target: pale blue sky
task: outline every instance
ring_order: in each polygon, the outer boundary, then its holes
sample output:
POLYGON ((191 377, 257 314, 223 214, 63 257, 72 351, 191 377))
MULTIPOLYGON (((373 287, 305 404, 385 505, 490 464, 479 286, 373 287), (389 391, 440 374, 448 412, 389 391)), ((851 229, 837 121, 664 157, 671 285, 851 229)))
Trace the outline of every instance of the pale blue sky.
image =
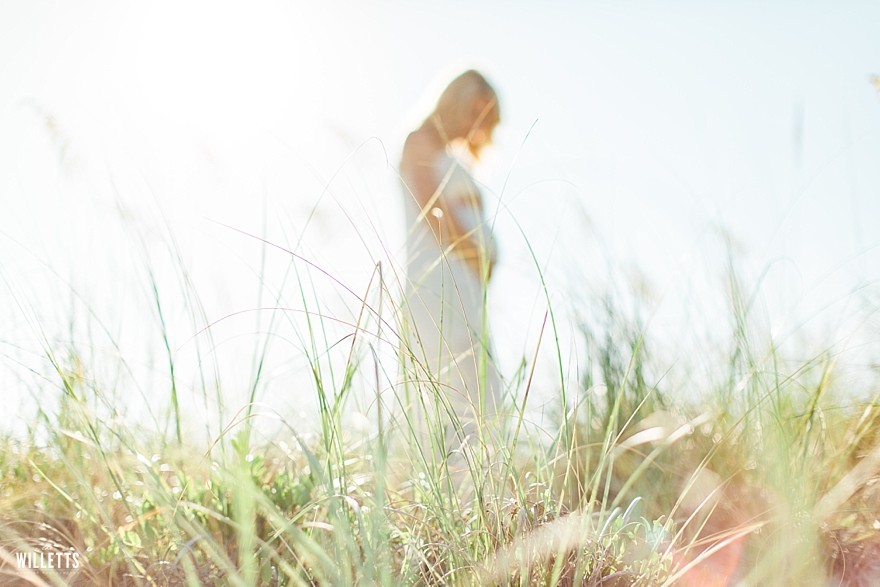
MULTIPOLYGON (((503 200, 527 232, 561 298, 599 289, 602 242, 615 266, 629 276, 637 265, 654 291, 653 311, 663 329, 690 320, 696 306, 708 325, 724 319, 719 227, 741 242, 743 266, 755 277, 773 260, 764 295, 767 325, 779 332, 798 332, 803 324, 866 323, 845 293, 880 276, 880 99, 868 76, 880 73, 880 2, 253 2, 0 2, 0 242, 0 261, 18 288, 40 290, 39 263, 24 260, 28 251, 99 300, 120 283, 134 252, 109 225, 120 222, 120 208, 156 233, 163 214, 180 239, 185 257, 198 268, 216 314, 254 305, 254 294, 229 267, 242 246, 206 218, 258 233, 267 214, 297 225, 315 202, 322 185, 359 144, 375 136, 352 160, 356 168, 339 202, 362 202, 379 225, 375 234, 393 250, 402 240, 398 193, 383 160, 383 148, 395 166, 403 138, 451 74, 471 64, 481 68, 499 89, 504 117, 495 148, 477 174, 497 196, 510 172, 503 200)), ((530 343, 543 312, 524 244, 508 214, 497 219, 502 261, 491 293, 502 354, 512 366, 530 343)), ((338 207, 317 218, 310 253, 342 275, 358 275, 338 207)))

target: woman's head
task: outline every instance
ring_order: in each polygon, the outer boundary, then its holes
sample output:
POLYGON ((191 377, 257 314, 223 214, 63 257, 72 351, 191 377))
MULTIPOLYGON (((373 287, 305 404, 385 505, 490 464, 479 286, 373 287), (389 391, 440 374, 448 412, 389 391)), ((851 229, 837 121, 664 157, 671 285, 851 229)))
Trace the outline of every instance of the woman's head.
POLYGON ((481 74, 474 70, 468 70, 454 79, 442 93, 430 118, 446 142, 456 139, 463 139, 467 141, 469 149, 476 158, 483 146, 490 143, 493 130, 500 121, 500 112, 497 95, 494 90, 481 74))

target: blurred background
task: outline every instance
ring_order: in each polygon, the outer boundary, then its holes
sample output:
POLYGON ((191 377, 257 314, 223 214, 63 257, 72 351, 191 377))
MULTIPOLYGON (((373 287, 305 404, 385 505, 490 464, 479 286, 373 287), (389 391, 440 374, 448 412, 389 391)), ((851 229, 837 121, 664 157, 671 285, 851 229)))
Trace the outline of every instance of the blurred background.
MULTIPOLYGON (((40 408, 51 411, 54 364, 89 366, 81 376, 105 382, 107 404, 143 426, 164 425, 170 362, 175 365, 181 401, 194 424, 231 415, 251 397, 307 419, 315 396, 310 378, 316 357, 345 356, 362 297, 378 296, 370 277, 379 261, 390 284, 404 259, 402 197, 396 170, 404 138, 427 115, 444 84, 466 68, 478 68, 498 90, 503 118, 493 147, 475 171, 494 215, 501 260, 490 287, 490 319, 501 369, 510 382, 532 357, 549 299, 557 332, 540 350, 533 407, 538 413, 564 382, 580 381, 584 333, 602 330, 609 306, 647 331, 663 359, 682 374, 681 393, 699 395, 734 328, 730 299, 732 271, 742 280, 767 341, 802 359, 826 352, 841 359, 842 377, 865 378, 877 360, 880 253, 880 97, 870 75, 880 73, 880 4, 865 2, 356 2, 1 2, 0 7, 0 369, 0 392, 11 409, 0 428, 25 429, 40 408), (309 337, 304 309, 338 319, 309 337), (302 255, 295 263, 280 247, 302 255)), ((393 345, 374 340, 389 387, 395 382, 393 345)))

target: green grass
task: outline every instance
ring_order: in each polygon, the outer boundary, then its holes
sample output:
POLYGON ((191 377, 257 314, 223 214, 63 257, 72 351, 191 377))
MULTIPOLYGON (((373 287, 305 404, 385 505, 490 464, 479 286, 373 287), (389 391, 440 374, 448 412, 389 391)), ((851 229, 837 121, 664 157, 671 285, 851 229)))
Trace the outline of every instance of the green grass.
MULTIPOLYGON (((180 409, 175 357, 162 312, 164 294, 149 274, 169 371, 168 395, 166 431, 135 427, 118 418, 93 365, 72 344, 58 348, 42 340, 54 379, 29 393, 61 393, 58 409, 39 413, 27 436, 0 439, 0 585, 516 585, 609 586, 724 585, 713 572, 741 585, 876 585, 880 555, 880 395, 856 402, 835 371, 837 356, 827 353, 793 363, 752 323, 745 289, 730 271, 732 337, 712 383, 692 394, 651 351, 653 343, 642 325, 626 320, 608 303, 602 329, 585 328, 580 381, 569 382, 556 407, 553 428, 529 423, 532 356, 526 357, 502 416, 485 423, 457 456, 447 453, 444 425, 457 423, 444 393, 424 370, 401 334, 404 322, 391 284, 378 265, 370 290, 375 294, 361 299, 359 314, 348 321, 344 367, 327 359, 338 319, 328 315, 308 276, 322 269, 291 253, 290 273, 301 296, 298 348, 309 362, 318 409, 313 430, 305 430, 255 400, 270 336, 255 346, 255 375, 243 401, 206 443, 195 437, 180 409), (372 344, 389 342, 410 369, 409 395, 434 406, 426 431, 421 429, 402 389, 390 385, 400 374, 385 372, 372 344), (79 552, 82 565, 72 573, 17 570, 14 553, 49 551, 79 552), (355 393, 369 398, 371 426, 358 433, 347 423, 355 393)), ((209 321, 196 302, 195 330, 209 336, 209 321)), ((554 345, 556 324, 548 318, 541 344, 554 345)), ((270 331, 288 316, 277 310, 267 310, 270 331)), ((185 278, 187 299, 198 299, 185 278)))

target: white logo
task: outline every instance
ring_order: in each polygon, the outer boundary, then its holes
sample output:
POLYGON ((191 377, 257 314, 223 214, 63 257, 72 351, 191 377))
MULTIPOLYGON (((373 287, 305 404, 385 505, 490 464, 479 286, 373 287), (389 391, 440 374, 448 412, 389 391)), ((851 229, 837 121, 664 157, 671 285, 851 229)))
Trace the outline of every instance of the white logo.
POLYGON ((78 552, 74 551, 61 551, 46 550, 37 552, 16 552, 15 555, 18 569, 47 570, 72 570, 80 568, 80 556, 78 552))

